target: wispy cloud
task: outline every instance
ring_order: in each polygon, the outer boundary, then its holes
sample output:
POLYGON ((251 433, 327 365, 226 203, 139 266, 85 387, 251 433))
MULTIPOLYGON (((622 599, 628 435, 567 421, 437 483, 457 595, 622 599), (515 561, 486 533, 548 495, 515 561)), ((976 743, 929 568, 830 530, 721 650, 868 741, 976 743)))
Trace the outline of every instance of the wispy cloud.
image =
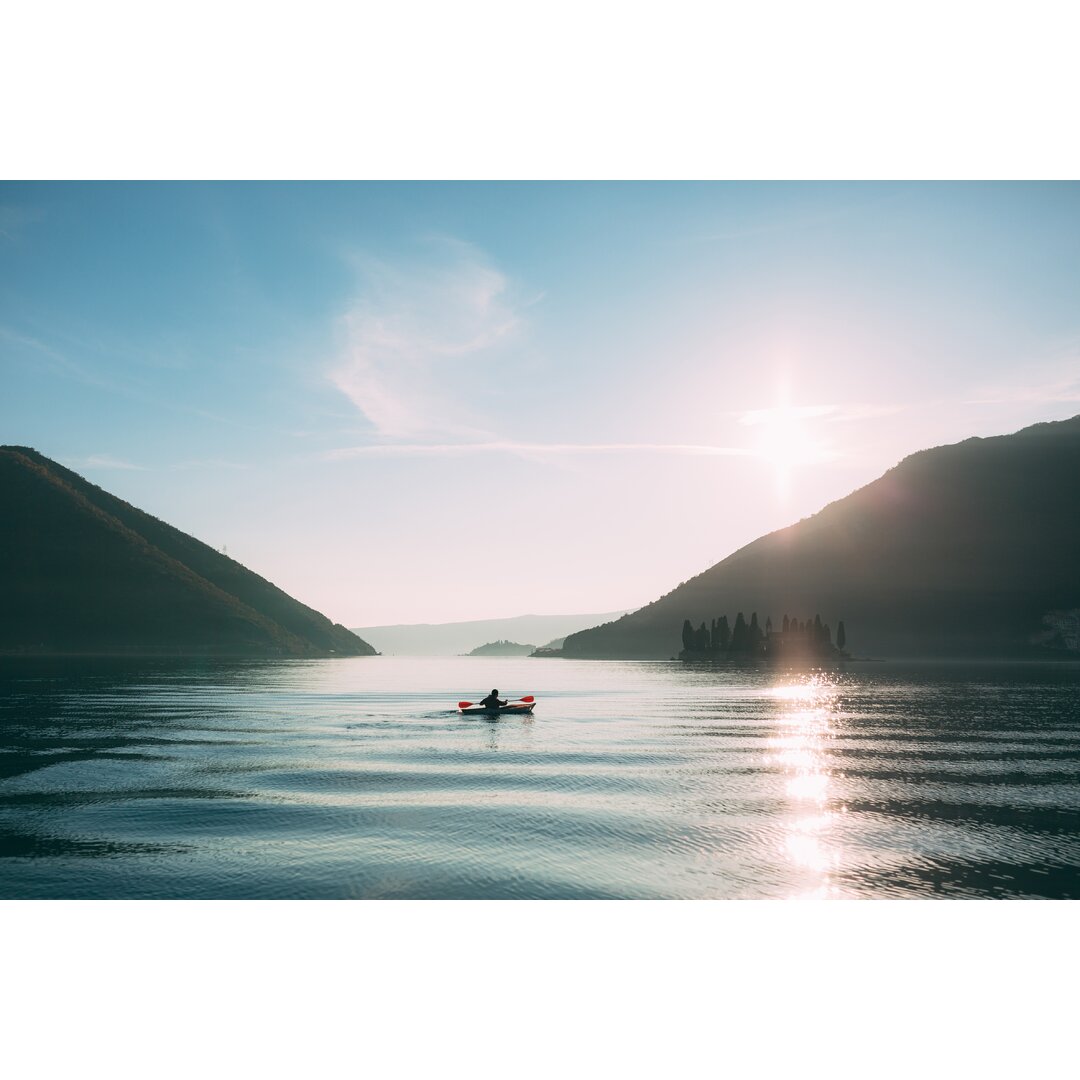
POLYGON ((1072 340, 1060 346, 1050 361, 1029 367, 1025 375, 985 385, 977 390, 964 404, 987 405, 1030 403, 1080 402, 1080 340, 1072 340))
MULTIPOLYGON (((106 348, 96 341, 82 342, 70 335, 64 335, 71 349, 88 352, 92 359, 106 374, 101 374, 93 368, 72 359, 70 355, 46 342, 0 323, 0 346, 9 344, 11 354, 40 369, 65 378, 177 414, 196 416, 230 428, 243 427, 253 430, 263 430, 263 426, 243 419, 187 405, 173 398, 160 396, 110 374, 114 369, 107 362, 123 352, 140 355, 134 347, 109 344, 106 348)), ((166 367, 166 363, 153 363, 154 367, 166 367)))
POLYGON ((864 213, 878 214, 887 207, 909 198, 909 194, 901 189, 868 197, 864 191, 860 197, 852 199, 845 204, 824 210, 785 215, 775 215, 766 220, 762 219, 742 225, 731 227, 697 237, 701 242, 723 241, 775 234, 798 232, 823 227, 831 227, 844 219, 864 213))
POLYGON ((175 470, 205 469, 210 470, 227 470, 234 471, 251 469, 250 464, 214 458, 208 459, 195 459, 178 462, 171 467, 175 470))
POLYGON ((0 325, 0 341, 6 342, 32 357, 43 358, 46 367, 57 373, 91 385, 102 386, 107 385, 102 380, 71 359, 65 354, 36 338, 19 332, 8 326, 0 325))
POLYGON ((330 380, 359 408, 381 436, 406 438, 441 433, 475 432, 483 414, 474 402, 483 390, 488 361, 500 359, 499 352, 522 327, 521 307, 512 300, 509 280, 477 248, 457 240, 441 239, 426 243, 421 259, 391 263, 367 258, 357 259, 362 285, 359 297, 341 319, 345 338, 343 354, 330 373, 330 380))
POLYGON ((145 471, 145 466, 138 465, 106 454, 98 454, 80 460, 76 463, 77 467, 90 468, 145 471))
POLYGON ((27 227, 40 219, 44 216, 43 211, 38 208, 7 204, 9 205, 0 205, 0 238, 12 240, 27 227))
POLYGON ((738 414, 740 423, 749 426, 766 424, 770 425, 787 420, 822 419, 832 422, 854 421, 872 419, 901 412, 906 407, 897 405, 884 406, 858 403, 848 404, 786 406, 742 411, 738 414))
POLYGON ((598 454, 640 453, 669 454, 695 456, 748 456, 754 452, 745 448, 689 444, 641 443, 544 443, 501 440, 469 443, 393 443, 339 448, 323 454, 324 460, 344 460, 363 457, 395 457, 458 456, 482 454, 516 454, 540 457, 598 454))

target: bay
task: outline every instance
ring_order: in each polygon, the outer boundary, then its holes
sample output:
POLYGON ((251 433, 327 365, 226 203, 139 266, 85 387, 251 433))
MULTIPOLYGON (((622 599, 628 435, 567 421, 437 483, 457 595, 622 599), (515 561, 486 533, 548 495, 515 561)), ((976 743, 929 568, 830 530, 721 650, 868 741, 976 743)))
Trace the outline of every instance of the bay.
POLYGON ((378 657, 321 661, 248 662, 0 660, 0 898, 656 898, 950 897, 1077 898, 1080 886, 1080 664, 851 664, 840 670, 804 671, 554 659, 378 657), (462 717, 455 702, 482 698, 496 684, 503 696, 537 695, 534 716, 462 717))

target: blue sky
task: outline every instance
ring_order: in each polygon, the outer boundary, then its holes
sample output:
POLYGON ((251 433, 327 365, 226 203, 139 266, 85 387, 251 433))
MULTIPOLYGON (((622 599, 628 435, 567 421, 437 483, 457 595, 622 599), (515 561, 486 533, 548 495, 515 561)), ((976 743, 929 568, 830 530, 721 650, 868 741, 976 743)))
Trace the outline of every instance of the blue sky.
POLYGON ((216 546, 346 625, 480 618, 534 612, 602 611, 642 605, 761 534, 814 512, 920 448, 1080 413, 1080 184, 693 183, 145 184, 0 184, 0 417, 4 442, 29 444, 135 504, 216 546))

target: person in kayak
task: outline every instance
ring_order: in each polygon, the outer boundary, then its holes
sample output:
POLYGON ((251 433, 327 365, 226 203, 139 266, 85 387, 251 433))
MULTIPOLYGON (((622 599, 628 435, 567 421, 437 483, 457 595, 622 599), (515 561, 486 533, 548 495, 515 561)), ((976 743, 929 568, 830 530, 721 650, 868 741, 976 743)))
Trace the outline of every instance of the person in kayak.
POLYGON ((493 689, 490 695, 481 700, 479 704, 489 709, 495 709, 508 704, 508 700, 500 700, 498 689, 493 689))

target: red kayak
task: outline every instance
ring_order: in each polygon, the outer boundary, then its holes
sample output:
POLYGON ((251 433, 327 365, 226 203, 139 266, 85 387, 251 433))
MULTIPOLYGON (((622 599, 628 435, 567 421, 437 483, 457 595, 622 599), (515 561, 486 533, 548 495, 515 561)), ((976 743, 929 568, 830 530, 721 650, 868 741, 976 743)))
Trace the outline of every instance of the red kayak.
POLYGON ((458 705, 459 711, 464 715, 490 715, 513 714, 527 714, 532 712, 535 706, 535 699, 531 695, 497 707, 489 707, 462 700, 458 705))

